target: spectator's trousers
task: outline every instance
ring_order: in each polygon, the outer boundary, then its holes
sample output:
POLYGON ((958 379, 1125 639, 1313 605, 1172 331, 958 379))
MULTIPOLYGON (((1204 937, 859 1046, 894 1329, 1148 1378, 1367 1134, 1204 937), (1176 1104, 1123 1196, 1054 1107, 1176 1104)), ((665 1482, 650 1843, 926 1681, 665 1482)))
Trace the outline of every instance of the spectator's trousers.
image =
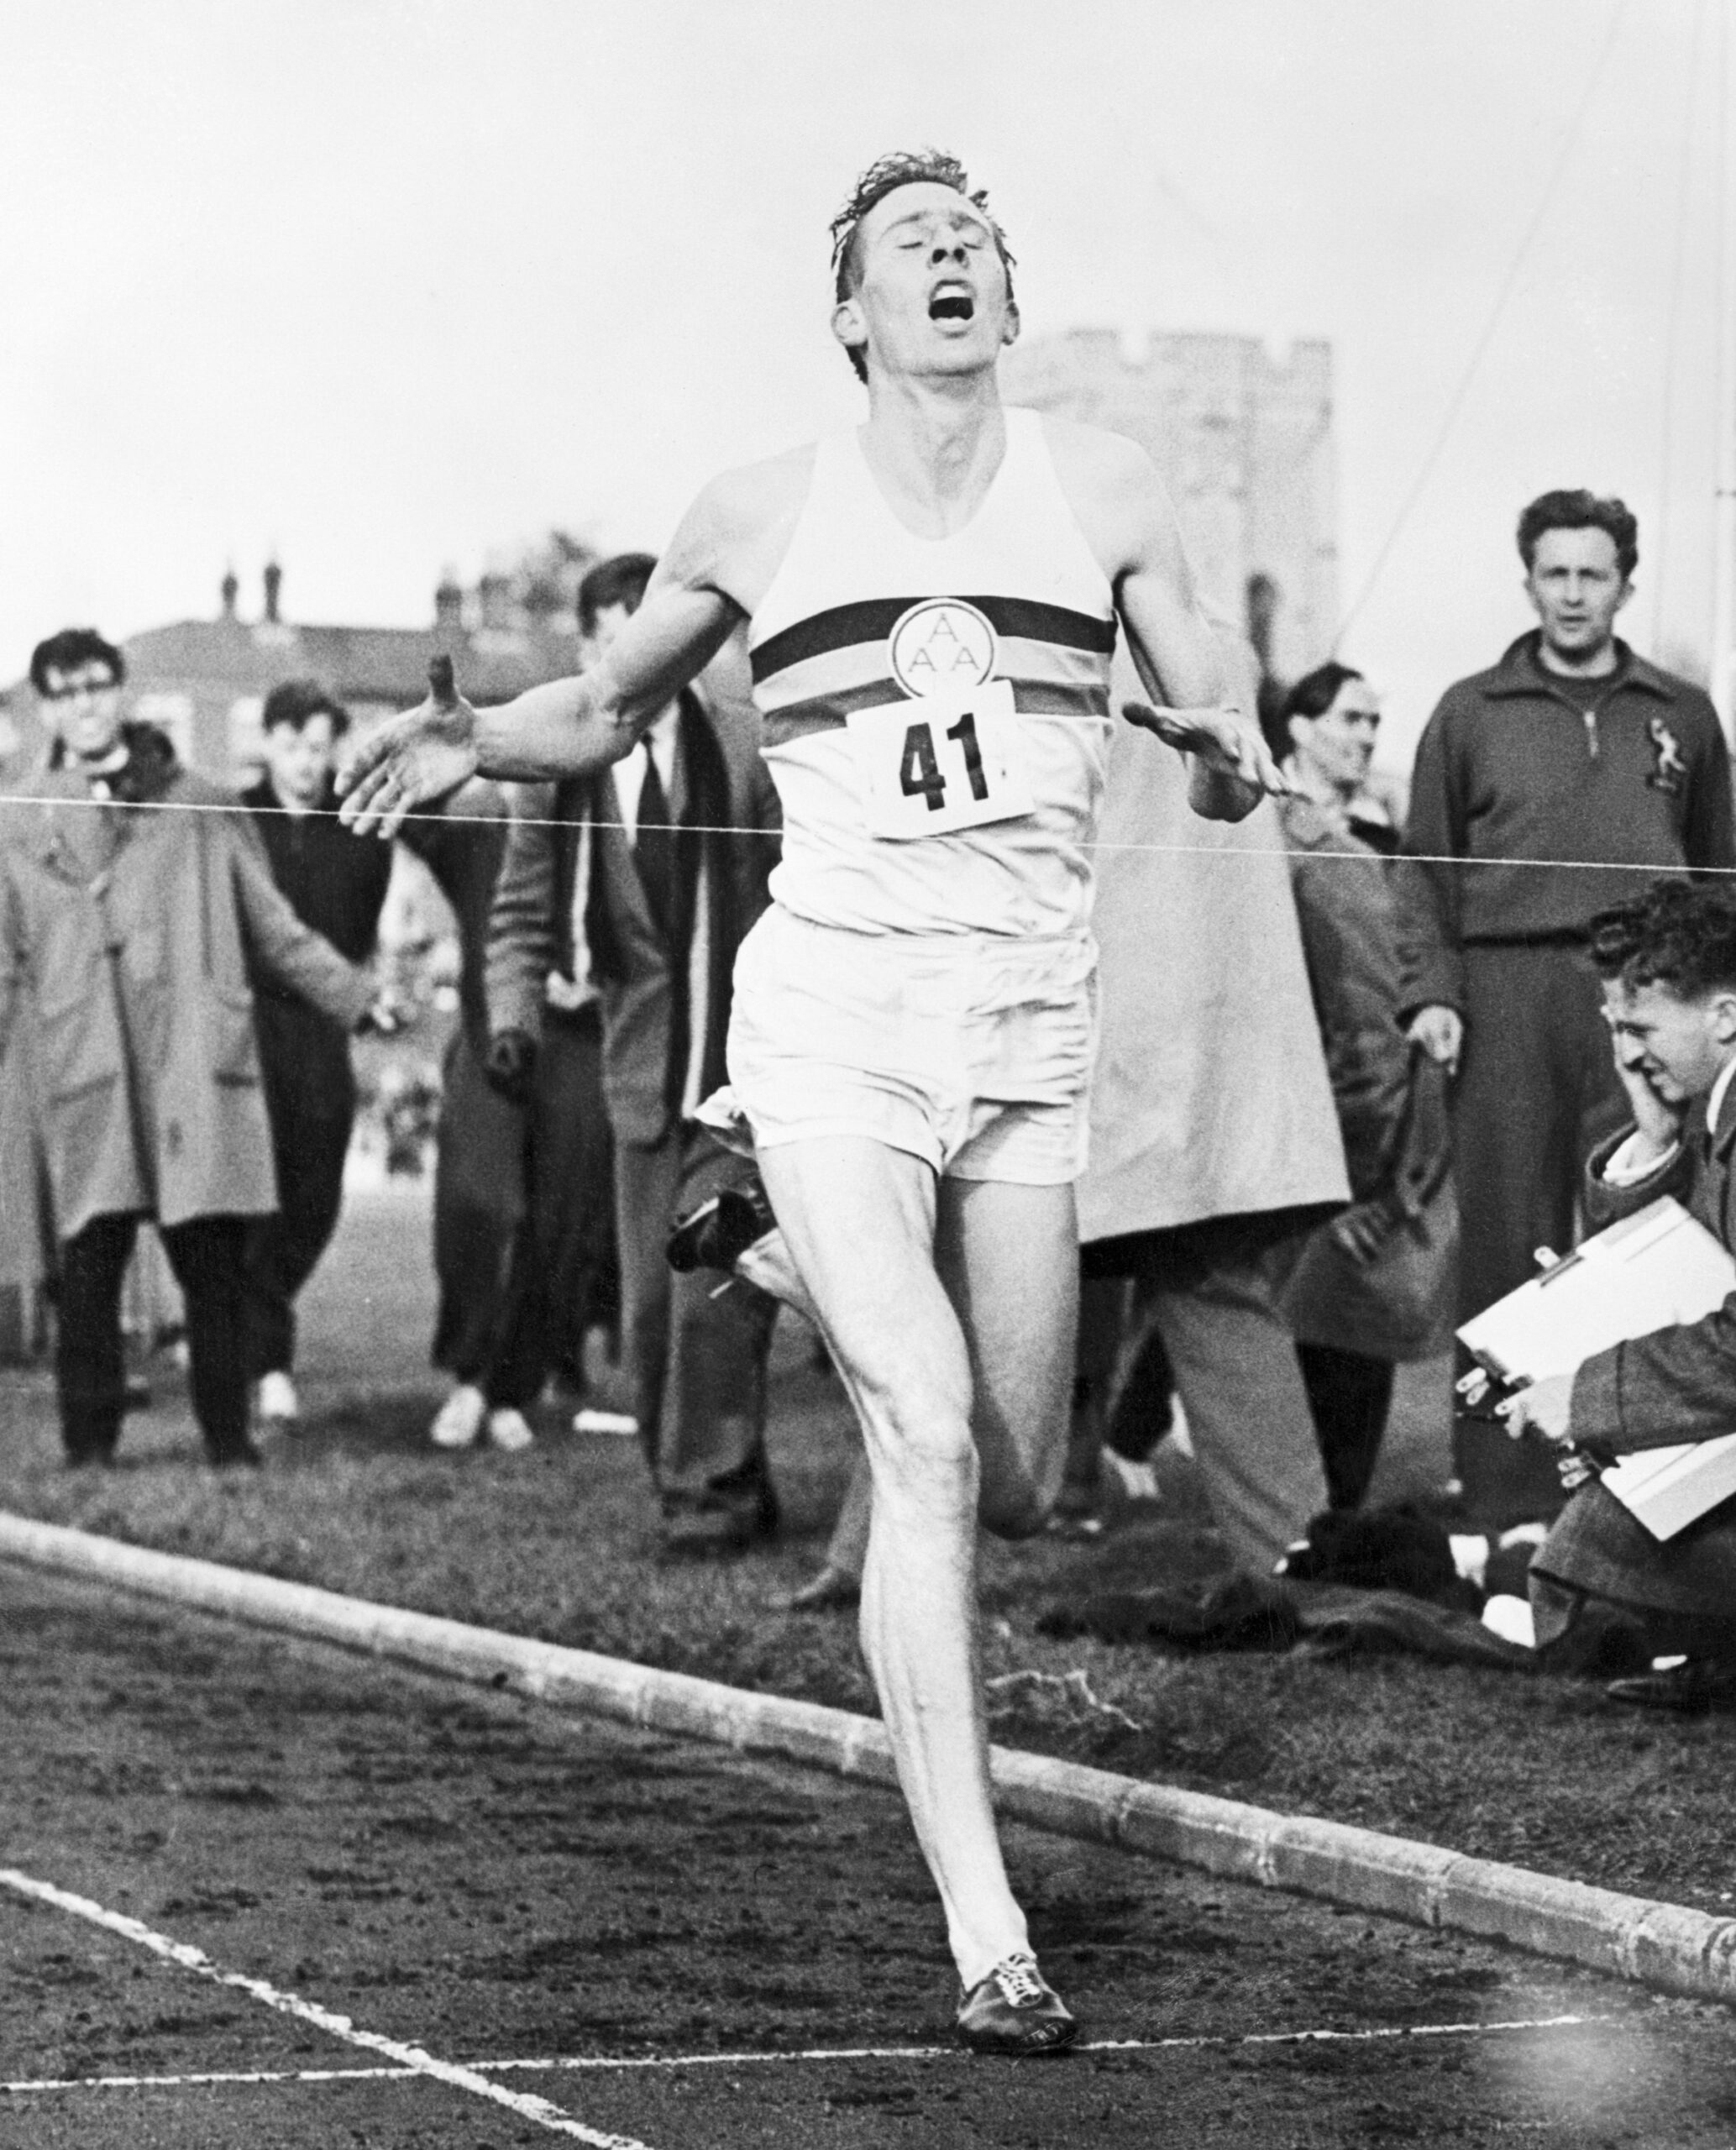
POLYGON ((341 1079, 313 1095, 296 1078, 298 1070, 279 1067, 266 1051, 270 1035, 261 1027, 265 1095, 271 1130, 280 1209, 275 1214, 249 1219, 245 1254, 245 1326, 248 1370, 250 1378, 293 1366, 296 1336, 294 1302, 324 1253, 336 1227, 341 1207, 344 1173, 354 1121, 355 1098, 344 1040, 341 1079))
POLYGON ((642 1444, 666 1518, 695 1510, 729 1509, 749 1528, 763 1527, 774 1513, 764 1444, 767 1359, 777 1306, 767 1295, 738 1279, 720 1293, 717 1272, 704 1270, 678 1275, 669 1268, 665 1247, 671 1223, 726 1185, 741 1182, 747 1168, 701 1128, 676 1126, 657 1145, 616 1144, 615 1172, 622 1289, 622 1335, 642 1444))
POLYGON ((1576 1664, 1576 1633, 1613 1612, 1637 1627, 1648 1654, 1687 1654, 1736 1665, 1736 1502, 1726 1502, 1668 1541, 1655 1540, 1602 1485, 1593 1482, 1576 1492, 1534 1558, 1529 1579, 1539 1648, 1565 1669, 1592 1669, 1576 1664))
POLYGON ((446 1062, 434 1192, 434 1260, 440 1294, 433 1360, 461 1382, 481 1387, 492 1408, 524 1408, 536 1400, 550 1371, 562 1371, 576 1388, 582 1377, 584 1336, 588 1327, 615 1325, 619 1307, 610 1135, 601 1090, 601 1018, 594 1005, 568 1014, 548 1010, 529 1112, 506 1102, 490 1088, 467 1037, 455 1036, 446 1062))
POLYGON ((595 1002, 568 1013, 550 1007, 545 1013, 542 1047, 538 1058, 526 1168, 529 1241, 524 1253, 538 1279, 545 1329, 543 1348, 549 1369, 576 1392, 583 1387, 585 1332, 592 1328, 618 1329, 620 1289, 612 1182, 613 1141, 603 1102, 601 1020, 595 1002))
MULTIPOLYGON (((121 1287, 140 1219, 134 1214, 98 1216, 61 1246, 57 1290, 56 1377, 63 1439, 69 1462, 107 1461, 117 1445, 124 1408, 125 1377, 121 1319, 121 1287)), ((243 1251, 249 1219, 220 1214, 158 1229, 185 1302, 192 1408, 211 1460, 223 1461, 248 1450, 247 1374, 243 1338, 243 1251)))
MULTIPOLYGON (((1565 941, 1465 947, 1466 1034, 1461 1067, 1452 1091, 1455 1174, 1462 1224, 1459 1320, 1466 1321, 1534 1274, 1536 1250, 1545 1245, 1563 1253, 1574 1244, 1582 1172, 1590 1147, 1626 1118, 1625 1096, 1615 1075, 1610 1036, 1601 1016, 1602 991, 1581 947, 1565 941)), ((1499 1429, 1469 1423, 1455 1431, 1455 1455, 1472 1514, 1493 1526, 1557 1513, 1564 1498, 1550 1451, 1540 1443, 1513 1441, 1499 1429)))
POLYGON ((1266 1575, 1328 1503, 1328 1489, 1296 1347, 1277 1307, 1273 1278, 1305 1225, 1277 1213, 1268 1218, 1210 1219, 1086 1248, 1086 1277, 1134 1275, 1127 1369, 1112 1443, 1124 1455, 1143 1445, 1130 1417, 1139 1413, 1167 1428, 1168 1413, 1161 1378, 1164 1359, 1185 1411, 1196 1461, 1216 1529, 1239 1564, 1250 1573, 1266 1575), (1154 1364, 1149 1354, 1156 1340, 1165 1356, 1154 1364))
POLYGON ((1328 1505, 1327 1487, 1293 1340, 1280 1314, 1265 1264, 1256 1256, 1241 1261, 1225 1258, 1186 1288, 1161 1288, 1151 1293, 1149 1309, 1169 1357, 1216 1528, 1240 1565, 1253 1574, 1268 1574, 1282 1555, 1306 1534, 1308 1522, 1328 1505))
POLYGON ((1335 1346, 1299 1342, 1296 1350, 1325 1472, 1330 1505, 1335 1511, 1352 1511, 1360 1506, 1372 1479, 1390 1411, 1395 1382, 1395 1361, 1335 1346))

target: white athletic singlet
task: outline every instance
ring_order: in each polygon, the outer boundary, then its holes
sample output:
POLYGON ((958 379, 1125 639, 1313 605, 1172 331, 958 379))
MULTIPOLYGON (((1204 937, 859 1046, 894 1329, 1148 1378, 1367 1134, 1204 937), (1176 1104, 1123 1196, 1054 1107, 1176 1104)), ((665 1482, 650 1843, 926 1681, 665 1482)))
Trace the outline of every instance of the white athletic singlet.
POLYGON ((915 537, 898 521, 873 479, 854 428, 818 442, 810 491, 787 553, 750 625, 749 648, 766 759, 784 809, 783 857, 771 884, 775 899, 800 918, 858 932, 1023 936, 1083 935, 1088 923, 1093 881, 1088 855, 1109 742, 1109 672, 1116 636, 1112 592, 1057 482, 1039 414, 1010 407, 1004 458, 980 506, 963 530, 938 541, 915 537))

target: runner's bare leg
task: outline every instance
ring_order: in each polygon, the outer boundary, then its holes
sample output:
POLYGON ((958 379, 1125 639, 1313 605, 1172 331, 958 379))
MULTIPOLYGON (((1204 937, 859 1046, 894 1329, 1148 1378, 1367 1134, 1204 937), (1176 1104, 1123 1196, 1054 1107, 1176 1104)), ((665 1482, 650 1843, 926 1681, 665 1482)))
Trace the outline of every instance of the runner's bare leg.
POLYGON ((873 1474, 873 1514, 862 1594, 862 1633, 916 1835, 941 1896, 952 1953, 967 1989, 1026 1940, 1025 1922, 1008 1884, 991 1806, 976 1639, 975 1541, 980 1492, 988 1520, 1001 1529, 1034 1529, 1063 1461, 1077 1257, 1072 1237, 1072 1190, 945 1182, 917 1159, 866 1138, 833 1138, 770 1146, 758 1154, 768 1193, 818 1311, 861 1422, 873 1474), (982 1459, 973 1435, 973 1366, 983 1366, 982 1459), (949 1282, 980 1335, 974 1343, 948 1291, 949 1282))
MULTIPOLYGON (((936 1261, 955 1310, 961 1313, 973 1368, 973 1420, 983 1475, 978 1518, 989 1529, 1012 1538, 1025 1534, 1051 1513, 1057 1494, 1057 1470, 1064 1473, 1067 1445, 1057 1438, 1054 1426, 1070 1407, 1073 1367, 1066 1350, 1078 1319, 1065 1279, 1076 1272, 1077 1227, 1071 1191, 949 1179, 939 1189, 936 1261), (1040 1295, 1046 1307, 1058 1289, 1057 1322, 1030 1324, 1024 1272, 1035 1253, 1041 1266, 1040 1295), (1053 1242, 1046 1256, 1038 1251, 1046 1239, 1053 1242)), ((865 1450, 853 1469, 826 1550, 826 1568, 861 1581, 871 1515, 869 1472, 865 1450)))
POLYGON ((1067 1449, 1078 1308, 1078 1250, 1073 1187, 954 1178, 940 1183, 936 1247, 936 1267, 963 1328, 972 1361, 973 1427, 983 1474, 978 1518, 998 1536, 1020 1538, 1042 1528, 1060 1494, 1067 1449))

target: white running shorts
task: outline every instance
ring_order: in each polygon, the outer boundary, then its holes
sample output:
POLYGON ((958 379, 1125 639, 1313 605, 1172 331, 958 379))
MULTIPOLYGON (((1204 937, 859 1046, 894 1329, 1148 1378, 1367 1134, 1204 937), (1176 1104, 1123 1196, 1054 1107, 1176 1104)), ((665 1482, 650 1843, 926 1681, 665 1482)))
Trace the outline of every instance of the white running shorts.
MULTIPOLYGON (((1071 1183, 1086 1163, 1088 1090, 1096 1041, 1095 947, 1087 936, 1028 941, 994 936, 863 935, 810 923, 774 903, 747 936, 737 961, 727 1057, 732 1104, 750 1126, 758 1148, 838 1135, 868 1137, 919 1157, 941 1176, 1038 1185, 1071 1183)), ((700 1114, 710 1122, 727 1118, 730 1106, 721 1096, 700 1114)))

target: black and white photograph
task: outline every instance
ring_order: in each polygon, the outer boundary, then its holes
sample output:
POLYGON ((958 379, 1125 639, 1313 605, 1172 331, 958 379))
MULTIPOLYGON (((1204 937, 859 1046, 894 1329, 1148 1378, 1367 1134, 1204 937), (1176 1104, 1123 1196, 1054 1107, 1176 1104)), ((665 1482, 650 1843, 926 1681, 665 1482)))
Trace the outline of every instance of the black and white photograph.
POLYGON ((748 2150, 1736 2149, 1736 0, 13 0, 0 196, 0 2144, 24 2150, 748 2150))

